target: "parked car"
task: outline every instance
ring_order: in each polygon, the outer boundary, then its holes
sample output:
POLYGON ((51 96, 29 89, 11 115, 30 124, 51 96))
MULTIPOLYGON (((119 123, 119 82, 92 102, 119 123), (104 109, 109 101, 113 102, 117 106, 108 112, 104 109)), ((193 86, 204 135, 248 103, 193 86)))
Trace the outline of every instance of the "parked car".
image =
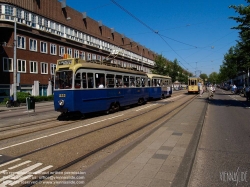
POLYGON ((238 85, 237 90, 236 94, 242 95, 241 94, 243 95, 243 92, 244 86, 239 86, 238 85))
POLYGON ((243 94, 245 98, 246 96, 246 90, 250 90, 250 86, 247 86, 243 88, 243 94))

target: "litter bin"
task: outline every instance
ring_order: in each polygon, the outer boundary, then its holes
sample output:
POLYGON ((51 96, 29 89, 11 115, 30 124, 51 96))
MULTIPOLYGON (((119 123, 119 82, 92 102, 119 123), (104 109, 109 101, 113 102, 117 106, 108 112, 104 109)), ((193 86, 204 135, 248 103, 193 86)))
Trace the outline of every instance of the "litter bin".
POLYGON ((27 106, 27 110, 35 110, 35 102, 34 97, 27 97, 26 100, 27 106))

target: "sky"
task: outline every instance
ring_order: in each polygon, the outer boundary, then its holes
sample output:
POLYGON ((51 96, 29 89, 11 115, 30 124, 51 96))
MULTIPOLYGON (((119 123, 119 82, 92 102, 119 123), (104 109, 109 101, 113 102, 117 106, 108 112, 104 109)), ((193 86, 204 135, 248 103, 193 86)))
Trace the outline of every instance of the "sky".
POLYGON ((171 61, 177 60, 180 66, 184 69, 196 75, 203 73, 208 75, 214 72, 218 73, 224 59, 224 55, 228 52, 229 48, 236 45, 236 40, 239 40, 239 31, 231 28, 239 24, 228 17, 236 17, 240 15, 232 8, 229 8, 230 5, 247 5, 246 0, 66 0, 67 5, 80 12, 86 12, 87 16, 97 21, 102 21, 102 24, 110 28, 114 28, 116 32, 123 34, 127 37, 156 53, 161 54, 167 59, 171 61))

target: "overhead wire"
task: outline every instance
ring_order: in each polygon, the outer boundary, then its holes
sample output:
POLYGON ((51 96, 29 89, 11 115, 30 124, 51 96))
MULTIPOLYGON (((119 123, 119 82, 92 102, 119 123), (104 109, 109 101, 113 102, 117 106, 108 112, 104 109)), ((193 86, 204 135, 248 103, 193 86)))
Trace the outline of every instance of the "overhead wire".
MULTIPOLYGON (((173 52, 183 60, 190 66, 193 68, 190 64, 185 61, 186 60, 182 58, 168 43, 159 33, 159 31, 153 29, 153 28, 149 26, 138 18, 131 13, 119 4, 114 0, 111 0, 112 4, 113 3, 121 9, 132 17, 140 23, 150 30, 154 33, 158 35, 170 48, 173 52)), ((184 64, 179 61, 185 68, 186 69, 187 69, 184 64)))

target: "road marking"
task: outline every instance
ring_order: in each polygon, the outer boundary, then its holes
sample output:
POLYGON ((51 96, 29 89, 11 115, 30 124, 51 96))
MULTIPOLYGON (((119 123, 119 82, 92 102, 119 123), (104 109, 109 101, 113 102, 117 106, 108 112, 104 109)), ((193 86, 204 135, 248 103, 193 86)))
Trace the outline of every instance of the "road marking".
POLYGON ((137 110, 134 111, 139 111, 150 107, 158 104, 151 104, 151 105, 141 108, 137 110))
POLYGON ((48 169, 53 167, 54 166, 51 165, 47 166, 33 173, 34 174, 39 174, 48 169))
POLYGON ((172 100, 181 96, 184 96, 182 95, 178 95, 180 96, 172 97, 169 99, 167 99, 167 101, 170 100, 172 100))
MULTIPOLYGON (((40 163, 36 163, 30 166, 18 171, 12 172, 13 171, 9 172, 7 171, 16 168, 20 166, 32 162, 29 160, 24 162, 23 162, 5 170, 0 171, 0 174, 6 174, 6 173, 8 174, 2 177, 4 178, 0 178, 0 187, 6 187, 6 185, 13 186, 21 183, 25 180, 37 174, 39 174, 53 167, 52 165, 49 165, 40 169, 36 171, 32 171, 44 164, 40 163)), ((21 160, 19 157, 18 159, 5 163, 5 165, 12 163, 15 161, 21 160)))
POLYGON ((24 165, 31 162, 32 161, 27 160, 29 161, 26 161, 24 162, 9 168, 7 168, 11 170, 23 165, 24 165))
POLYGON ((0 165, 0 167, 10 164, 17 161, 22 160, 19 158, 14 160, 13 160, 6 163, 0 165))
MULTIPOLYGON (((19 143, 11 145, 6 147, 0 148, 0 150, 8 149, 9 148, 24 144, 38 140, 46 138, 59 134, 66 132, 67 132, 80 128, 84 127, 98 123, 108 120, 116 118, 125 115, 123 114, 116 116, 102 120, 98 121, 85 125, 83 125, 69 129, 55 133, 48 135, 40 137, 26 141, 19 143)), ((1 168, 1 164, 0 166, 1 168)))
POLYGON ((27 179, 32 177, 34 175, 27 175, 27 176, 20 178, 17 180, 11 183, 9 183, 10 186, 14 186, 14 185, 22 182, 27 179))
POLYGON ((0 170, 0 174, 3 174, 7 172, 9 170, 2 170, 1 172, 0 170))
MULTIPOLYGON (((32 171, 44 164, 41 163, 37 163, 33 165, 25 168, 21 170, 13 172, 8 172, 8 170, 4 170, 0 171, 0 174, 6 174, 4 173, 10 174, 2 177, 4 178, 0 178, 0 187, 4 187, 7 185, 14 186, 14 185, 22 183, 25 180, 37 174, 39 174, 46 170, 53 167, 52 165, 47 166, 40 169, 36 171, 32 171)), ((29 160, 24 162, 23 162, 14 166, 10 168, 7 168, 10 170, 16 168, 20 166, 32 162, 29 160)), ((15 161, 21 160, 20 158, 6 163, 4 164, 6 165, 12 163, 15 161)))

